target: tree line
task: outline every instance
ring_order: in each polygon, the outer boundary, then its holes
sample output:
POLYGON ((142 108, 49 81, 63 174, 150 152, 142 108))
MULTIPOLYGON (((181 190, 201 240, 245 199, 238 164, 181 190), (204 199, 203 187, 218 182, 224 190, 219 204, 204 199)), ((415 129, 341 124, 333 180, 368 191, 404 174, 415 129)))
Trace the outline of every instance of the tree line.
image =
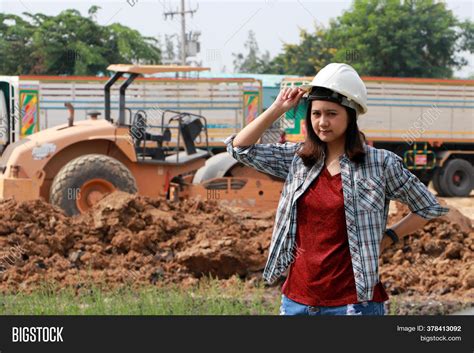
MULTIPOLYGON (((362 75, 378 76, 451 78, 454 71, 462 68, 468 64, 462 53, 474 53, 474 23, 468 20, 462 21, 456 18, 443 2, 432 0, 354 0, 351 7, 340 16, 331 20, 327 27, 315 26, 313 31, 301 30, 299 43, 285 43, 281 52, 272 58, 268 52, 261 52, 254 32, 250 31, 242 53, 234 53, 234 68, 235 72, 311 76, 330 62, 345 62, 351 64, 362 75)), ((68 75, 107 75, 106 67, 112 63, 158 64, 164 59, 158 38, 142 36, 138 31, 118 23, 99 25, 94 18, 101 7, 91 6, 86 17, 74 9, 65 10, 55 16, 25 13, 21 16, 0 13, 0 73, 6 75, 33 74, 68 75)), ((163 50, 165 58, 169 56, 172 44, 168 39, 163 50)))
POLYGON ((56 16, 48 16, 40 13, 34 14, 25 12, 22 17, 16 15, 0 13, 0 73, 9 75, 30 74, 63 75, 94 75, 107 74, 106 69, 110 63, 130 63, 157 64, 161 62, 161 52, 157 39, 143 36, 137 31, 117 23, 104 26, 99 25, 95 20, 95 16, 100 7, 92 6, 88 11, 88 17, 83 17, 79 11, 72 9, 64 10, 56 16))
POLYGON ((254 32, 250 31, 245 47, 245 54, 234 52, 234 66, 236 71, 241 72, 311 76, 330 62, 345 62, 351 64, 360 74, 371 76, 451 78, 455 69, 460 69, 469 64, 461 53, 474 53, 474 25, 472 21, 459 21, 445 3, 432 0, 355 0, 350 8, 337 18, 332 20, 327 28, 315 25, 314 31, 301 30, 299 44, 285 43, 282 52, 271 59, 268 52, 261 53, 254 32))

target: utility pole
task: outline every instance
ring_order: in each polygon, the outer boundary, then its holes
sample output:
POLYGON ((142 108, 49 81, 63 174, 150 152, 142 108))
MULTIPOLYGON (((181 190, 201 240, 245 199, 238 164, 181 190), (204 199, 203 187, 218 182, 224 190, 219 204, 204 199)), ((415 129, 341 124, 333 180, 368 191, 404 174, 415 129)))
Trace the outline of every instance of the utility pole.
POLYGON ((181 57, 182 65, 186 65, 186 42, 187 38, 186 38, 185 17, 185 0, 181 0, 181 57))
POLYGON ((192 10, 185 10, 185 0, 181 0, 181 10, 179 11, 174 11, 166 12, 164 13, 165 21, 169 15, 170 16, 172 20, 174 15, 181 15, 181 48, 180 53, 181 63, 182 65, 186 65, 187 52, 187 46, 186 27, 185 20, 186 14, 191 14, 191 16, 197 11, 198 7, 196 9, 192 10))

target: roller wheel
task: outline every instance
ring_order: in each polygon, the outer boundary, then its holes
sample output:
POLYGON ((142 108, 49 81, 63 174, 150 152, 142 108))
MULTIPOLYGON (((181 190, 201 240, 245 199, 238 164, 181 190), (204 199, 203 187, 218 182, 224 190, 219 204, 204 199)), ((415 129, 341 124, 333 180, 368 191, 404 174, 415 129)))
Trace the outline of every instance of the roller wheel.
POLYGON ((76 158, 65 165, 59 172, 54 179, 51 187, 50 196, 50 202, 55 205, 61 208, 70 216, 85 212, 91 208, 100 200, 108 194, 118 190, 130 193, 137 193, 137 188, 135 180, 129 169, 119 161, 108 156, 97 154, 90 154, 76 158))

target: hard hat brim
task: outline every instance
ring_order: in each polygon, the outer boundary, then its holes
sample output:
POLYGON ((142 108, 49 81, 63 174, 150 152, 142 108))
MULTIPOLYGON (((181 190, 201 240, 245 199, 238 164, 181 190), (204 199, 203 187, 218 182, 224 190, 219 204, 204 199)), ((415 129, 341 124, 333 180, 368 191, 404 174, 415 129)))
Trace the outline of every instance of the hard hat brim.
MULTIPOLYGON (((319 86, 312 84, 306 84, 304 85, 299 86, 299 88, 307 92, 304 95, 306 98, 311 91, 313 87, 325 87, 323 86, 319 86)), ((364 114, 367 113, 368 109, 368 108, 363 106, 358 103, 357 104, 360 108, 360 114, 364 114)), ((333 89, 332 90, 345 96, 346 97, 344 94, 333 89)), ((327 88, 326 86, 325 88, 327 88)))
POLYGON ((310 84, 304 84, 306 85, 297 86, 301 89, 306 91, 310 91, 314 86, 310 84))

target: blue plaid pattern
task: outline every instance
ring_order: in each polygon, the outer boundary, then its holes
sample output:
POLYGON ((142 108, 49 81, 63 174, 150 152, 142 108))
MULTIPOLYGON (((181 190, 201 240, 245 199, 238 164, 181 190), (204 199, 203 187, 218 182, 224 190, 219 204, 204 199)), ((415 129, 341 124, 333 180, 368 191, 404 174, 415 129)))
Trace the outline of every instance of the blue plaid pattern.
MULTIPOLYGON (((393 152, 383 149, 378 149, 365 144, 366 157, 363 163, 357 164, 350 161, 346 154, 339 157, 345 209, 345 218, 358 300, 363 301, 372 300, 374 286, 379 282, 378 263, 380 252, 380 245, 386 226, 390 200, 396 200, 408 205, 412 212, 426 219, 432 219, 446 214, 450 209, 440 205, 435 197, 417 177, 404 167, 402 159, 393 152)), ((300 253, 296 247, 297 208, 295 203, 298 199, 318 176, 324 165, 324 158, 308 169, 296 153, 303 142, 294 143, 290 142, 233 147, 232 142, 237 134, 235 133, 224 140, 228 151, 236 160, 261 172, 273 175, 285 180, 276 214, 269 254, 263 274, 263 279, 269 283, 275 282, 288 268, 300 253)))

